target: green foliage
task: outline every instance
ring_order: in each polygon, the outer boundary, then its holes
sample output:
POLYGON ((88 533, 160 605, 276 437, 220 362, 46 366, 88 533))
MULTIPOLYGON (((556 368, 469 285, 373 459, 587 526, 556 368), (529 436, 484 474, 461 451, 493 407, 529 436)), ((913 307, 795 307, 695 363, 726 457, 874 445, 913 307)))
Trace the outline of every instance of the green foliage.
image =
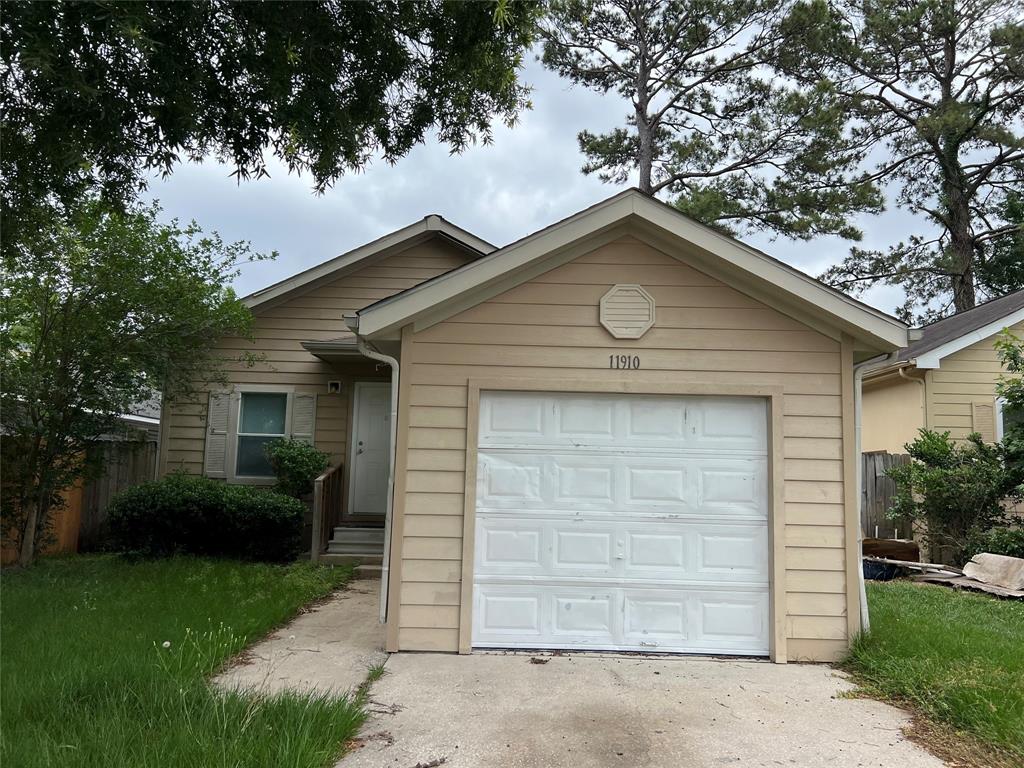
POLYGON ((1002 555, 1024 559, 1024 528, 999 527, 973 536, 969 541, 967 552, 969 557, 982 552, 1002 555))
POLYGON ((376 155, 391 163, 424 140, 430 130, 456 151, 477 140, 489 141, 494 117, 511 124, 527 103, 528 89, 516 81, 522 53, 531 41, 538 4, 531 2, 447 2, 443 0, 360 2, 245 2, 215 0, 177 3, 5 3, 0 22, 3 148, 0 152, 6 230, 39 201, 53 199, 67 205, 96 184, 109 199, 128 200, 151 172, 169 173, 178 162, 213 155, 233 165, 239 179, 266 175, 266 149, 294 171, 308 171, 320 192, 346 172, 360 170, 376 155))
POLYGON ((161 390, 167 398, 186 395, 197 382, 217 380, 222 361, 214 346, 222 335, 247 335, 251 320, 249 310, 236 298, 231 286, 239 264, 254 257, 245 243, 226 244, 216 235, 204 235, 196 225, 159 224, 159 207, 133 207, 126 213, 115 211, 95 199, 85 199, 66 216, 53 215, 3 256, 4 282, 0 304, 0 350, 4 383, 3 402, 5 437, 18 440, 25 453, 3 467, 5 481, 13 481, 13 502, 26 519, 18 535, 24 552, 23 565, 31 561, 34 530, 45 526, 53 495, 85 474, 88 444, 114 427, 117 418, 161 390))
POLYGON ((798 0, 783 25, 788 40, 775 65, 806 89, 829 88, 849 123, 849 139, 871 159, 880 158, 858 178, 858 183, 880 183, 899 207, 920 216, 928 226, 883 251, 853 250, 843 262, 825 271, 823 278, 843 289, 857 294, 878 283, 900 286, 909 298, 899 311, 908 320, 928 321, 973 307, 980 298, 989 298, 1024 287, 1019 257, 1024 224, 1021 214, 1021 180, 1024 176, 1024 25, 1018 4, 990 0, 798 0))
POLYGON ((1005 328, 995 342, 995 349, 1007 374, 1001 376, 996 385, 996 393, 1002 402, 1003 442, 1008 464, 1014 474, 1014 480, 1018 485, 1017 494, 1024 497, 1024 341, 1005 328))
POLYGON ((188 554, 274 562, 290 561, 302 551, 302 529, 305 512, 303 503, 292 497, 250 486, 232 485, 202 477, 183 474, 175 474, 163 479, 126 489, 115 496, 108 508, 111 543, 115 549, 150 556, 188 554))
POLYGON ((271 442, 266 446, 265 450, 277 480, 275 488, 279 493, 298 498, 312 492, 314 480, 329 467, 329 455, 303 440, 285 439, 271 442))
POLYGON ((933 561, 961 564, 966 561, 970 539, 1004 522, 1007 516, 1002 503, 1008 498, 1016 498, 1018 491, 1013 481, 1013 473, 1006 467, 1003 446, 987 444, 976 433, 960 444, 950 439, 948 432, 940 433, 922 429, 918 438, 906 447, 913 460, 909 464, 892 467, 888 473, 898 486, 890 513, 895 517, 904 516, 926 524, 925 538, 931 548, 933 561))
POLYGON ((604 181, 621 185, 638 171, 641 192, 670 194, 680 211, 725 231, 766 230, 805 239, 825 233, 859 240, 860 234, 850 219, 853 213, 881 210, 882 201, 871 182, 859 183, 852 175, 862 151, 845 136, 842 109, 828 86, 794 89, 772 74, 770 67, 788 42, 780 24, 788 4, 785 0, 743 0, 727 3, 710 0, 630 0, 621 3, 590 0, 559 0, 550 4, 542 28, 544 65, 579 84, 602 93, 614 92, 630 101, 634 109, 623 126, 599 135, 584 129, 578 138, 585 157, 584 174, 596 173, 604 181))
POLYGON ((961 742, 964 732, 978 739, 971 764, 978 766, 1020 766, 1024 757, 1024 654, 1020 653, 1024 637, 1024 603, 946 588, 901 581, 866 585, 871 618, 871 632, 856 638, 844 666, 868 694, 908 707, 948 732, 949 739, 961 742))
POLYGON ((303 563, 286 566, 181 558, 147 561, 107 557, 46 558, 31 569, 5 573, 0 584, 0 639, 4 658, 0 670, 0 764, 28 768, 59 766, 63 768, 202 766, 206 768, 319 768, 336 763, 366 717, 358 700, 319 693, 253 693, 218 690, 207 678, 250 644, 298 613, 302 607, 343 585, 352 571, 303 563))

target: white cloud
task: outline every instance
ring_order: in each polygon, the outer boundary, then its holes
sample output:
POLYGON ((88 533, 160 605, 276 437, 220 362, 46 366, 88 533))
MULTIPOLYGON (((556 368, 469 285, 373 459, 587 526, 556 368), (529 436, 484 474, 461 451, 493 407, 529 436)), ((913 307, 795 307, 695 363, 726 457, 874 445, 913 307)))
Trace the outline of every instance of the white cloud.
MULTIPOLYGON (((205 230, 216 230, 227 240, 249 240, 257 251, 279 251, 279 259, 245 266, 235 286, 243 295, 374 239, 434 212, 497 245, 509 243, 619 191, 579 172, 584 160, 575 141, 579 130, 603 131, 622 123, 628 107, 617 94, 603 95, 572 86, 532 60, 525 69, 524 80, 534 86, 533 110, 524 113, 516 127, 495 126, 493 144, 474 146, 457 156, 431 138, 393 166, 378 160, 363 172, 346 176, 320 197, 313 193, 310 179, 289 174, 276 160, 270 163, 271 178, 238 183, 230 176, 231 168, 213 161, 180 166, 169 179, 154 179, 146 196, 160 200, 168 218, 196 219, 205 230)), ((819 238, 808 244, 758 235, 746 241, 813 275, 846 255, 849 244, 836 238, 819 238)), ((866 236, 862 247, 883 247, 904 237, 914 218, 896 211, 860 222, 866 236)), ((903 300, 898 289, 881 288, 870 291, 864 299, 887 312, 903 300)))

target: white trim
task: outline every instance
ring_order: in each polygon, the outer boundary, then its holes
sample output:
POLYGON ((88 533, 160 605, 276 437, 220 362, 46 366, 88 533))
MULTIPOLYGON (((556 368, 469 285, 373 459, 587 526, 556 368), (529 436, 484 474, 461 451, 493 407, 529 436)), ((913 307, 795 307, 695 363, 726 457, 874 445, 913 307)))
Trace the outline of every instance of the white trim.
POLYGON ((1005 436, 1004 425, 1003 410, 1006 403, 1005 398, 999 397, 995 397, 995 436, 996 442, 1002 442, 1005 436))
POLYGON ((234 484, 259 485, 268 485, 276 482, 276 476, 241 475, 237 474, 237 458, 239 437, 272 437, 286 439, 290 436, 292 401, 294 392, 292 388, 281 388, 269 390, 262 386, 257 389, 248 388, 236 388, 229 411, 228 435, 229 439, 227 477, 228 482, 234 484), (243 394, 276 394, 285 396, 284 433, 239 433, 243 394))
POLYGON ((485 292, 493 283, 528 279, 531 267, 564 249, 572 247, 622 225, 632 223, 674 236, 694 247, 696 260, 712 258, 717 264, 730 267, 745 278, 784 291, 788 299, 812 315, 825 318, 874 349, 889 350, 908 346, 908 328, 902 322, 855 300, 760 252, 694 221, 662 203, 631 189, 473 262, 359 311, 359 334, 366 338, 386 338, 429 312, 434 323, 444 318, 446 304, 464 307, 469 294, 476 291, 485 292))
MULTIPOLYGON (((346 458, 348 470, 346 501, 346 518, 355 515, 361 517, 372 517, 368 515, 356 515, 354 508, 355 477, 354 452, 358 437, 359 412, 362 390, 368 387, 387 387, 390 395, 392 390, 392 382, 375 380, 353 381, 352 392, 352 423, 346 458)), ((387 514, 387 508, 381 515, 381 519, 385 519, 387 514)), ((388 446, 389 451, 393 451, 393 446, 388 446)))
POLYGON ((944 344, 923 353, 912 361, 919 368, 935 369, 940 368, 942 359, 963 349, 973 344, 984 340, 1011 326, 1024 321, 1024 306, 993 322, 964 334, 944 344))
POLYGON ((248 295, 241 300, 248 308, 253 309, 328 277, 337 276, 340 272, 349 269, 370 258, 396 248, 409 247, 425 240, 435 233, 443 235, 470 250, 482 254, 487 254, 495 250, 495 246, 448 222, 439 216, 432 214, 419 221, 272 285, 248 295))
POLYGON ((287 395, 286 412, 286 436, 290 435, 290 424, 293 394, 296 388, 292 385, 252 384, 251 383, 233 384, 230 394, 232 401, 229 406, 228 439, 226 458, 225 479, 229 484, 267 486, 276 483, 276 477, 240 476, 236 475, 238 435, 238 426, 241 404, 241 395, 248 392, 257 393, 278 393, 287 395))

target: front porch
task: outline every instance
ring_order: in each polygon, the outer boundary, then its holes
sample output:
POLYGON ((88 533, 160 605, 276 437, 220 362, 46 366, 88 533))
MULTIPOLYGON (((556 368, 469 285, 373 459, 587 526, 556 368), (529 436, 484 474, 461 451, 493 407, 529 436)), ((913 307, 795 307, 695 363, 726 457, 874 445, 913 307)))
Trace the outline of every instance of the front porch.
POLYGON ((391 429, 391 371, 386 363, 364 356, 356 346, 354 337, 345 337, 327 342, 307 342, 303 344, 307 351, 331 367, 331 379, 326 383, 335 411, 329 434, 321 435, 318 424, 317 442, 331 448, 332 465, 314 482, 311 557, 314 561, 337 564, 357 564, 357 577, 380 578, 384 554, 391 429))

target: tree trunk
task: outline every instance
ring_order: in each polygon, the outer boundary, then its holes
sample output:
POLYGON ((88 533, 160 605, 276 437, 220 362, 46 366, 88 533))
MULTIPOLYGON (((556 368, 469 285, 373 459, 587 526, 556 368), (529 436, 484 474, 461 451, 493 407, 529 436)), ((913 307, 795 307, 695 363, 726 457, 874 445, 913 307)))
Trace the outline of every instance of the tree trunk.
POLYGON ((946 198, 949 220, 949 230, 950 240, 947 252, 951 276, 954 310, 958 313, 974 308, 976 304, 976 294, 973 267, 975 254, 973 238, 971 234, 969 203, 962 189, 957 186, 948 185, 946 198))
POLYGON ((31 565, 35 557, 36 539, 36 532, 38 527, 39 513, 39 504, 37 500, 33 500, 31 504, 25 521, 25 525, 22 535, 21 544, 18 561, 19 565, 25 567, 31 565))
POLYGON ((638 165, 639 169, 639 190, 646 195, 653 195, 652 171, 653 163, 653 144, 650 127, 646 121, 642 121, 638 109, 637 120, 639 139, 638 165))
POLYGON ((639 144, 637 161, 639 173, 639 190, 646 195, 653 196, 654 126, 648 113, 650 101, 650 64, 648 60, 647 42, 644 36, 643 8, 642 4, 631 8, 630 14, 637 32, 637 54, 636 93, 634 105, 639 144))

